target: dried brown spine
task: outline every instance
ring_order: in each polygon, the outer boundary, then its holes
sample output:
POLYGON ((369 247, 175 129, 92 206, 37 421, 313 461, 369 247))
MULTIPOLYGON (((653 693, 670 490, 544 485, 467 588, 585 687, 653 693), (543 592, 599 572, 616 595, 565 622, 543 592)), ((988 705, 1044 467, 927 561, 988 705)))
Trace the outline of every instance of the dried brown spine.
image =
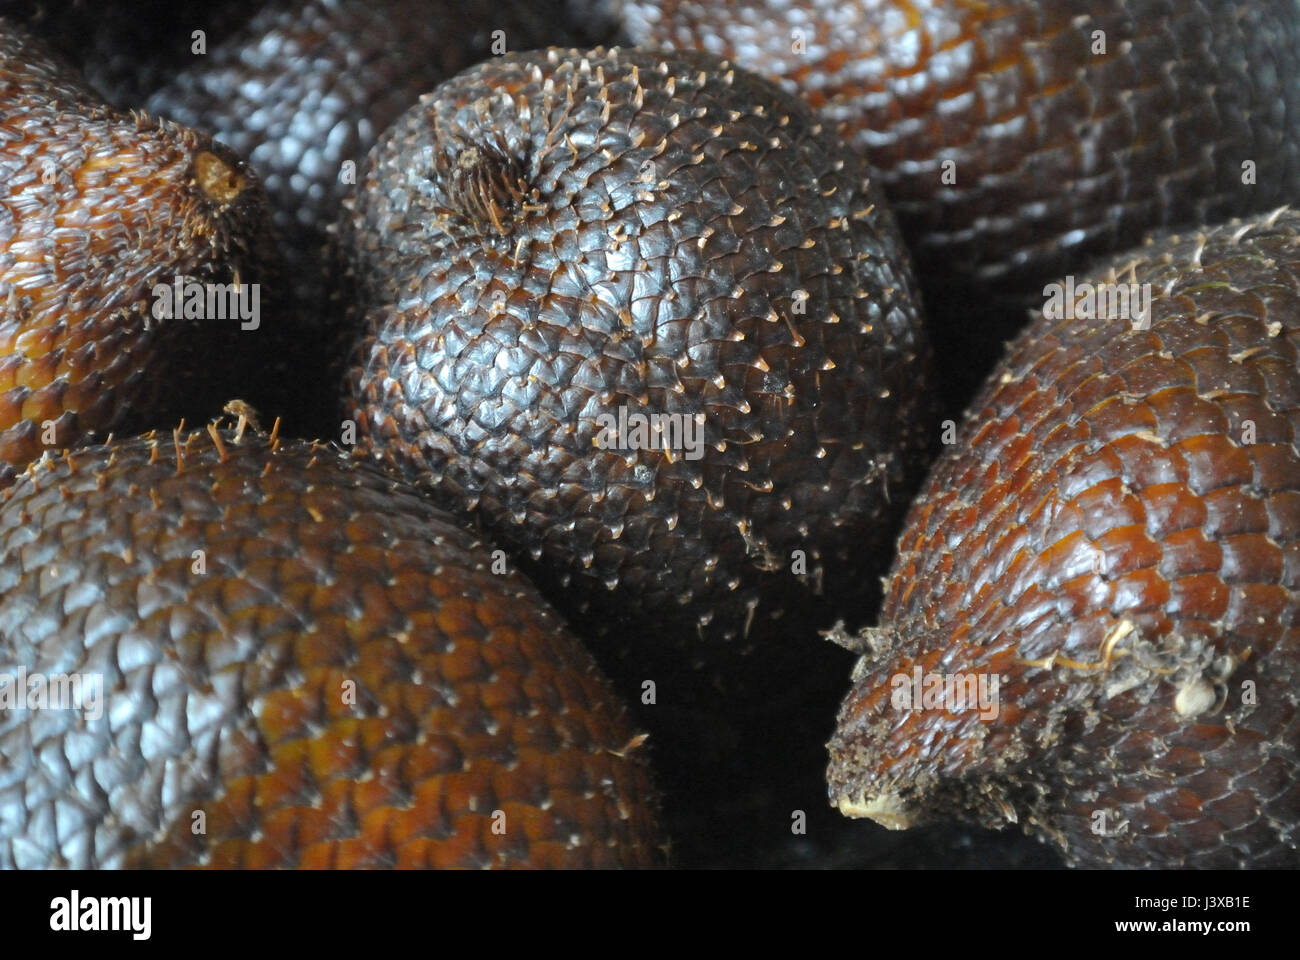
POLYGON ((455 152, 447 177, 447 196, 452 211, 483 228, 490 228, 502 235, 507 235, 511 224, 530 191, 515 160, 494 147, 466 145, 455 152))

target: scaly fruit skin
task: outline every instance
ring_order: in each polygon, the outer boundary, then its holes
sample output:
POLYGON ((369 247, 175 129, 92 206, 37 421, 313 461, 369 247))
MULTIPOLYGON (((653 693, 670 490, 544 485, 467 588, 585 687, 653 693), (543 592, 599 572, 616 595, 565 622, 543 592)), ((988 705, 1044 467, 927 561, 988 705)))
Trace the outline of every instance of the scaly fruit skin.
POLYGON ((1212 223, 1289 202, 1300 171, 1300 12, 1292 0, 1059 0, 750 0, 722 4, 698 0, 613 0, 632 42, 674 49, 698 49, 729 57, 738 65, 777 77, 815 106, 870 158, 922 272, 967 275, 993 287, 1031 289, 1098 254, 1126 249, 1148 229, 1212 223), (1255 163, 1255 180, 1244 184, 1242 162, 1255 163), (944 161, 952 160, 955 183, 942 179, 944 161))
POLYGON ((910 486, 928 432, 926 386, 928 354, 905 251, 864 167, 838 154, 836 141, 803 104, 762 79, 709 56, 598 49, 538 52, 498 58, 445 83, 399 119, 371 153, 364 182, 341 230, 364 329, 346 387, 360 445, 458 507, 475 509, 493 535, 534 561, 559 602, 588 604, 591 628, 679 652, 702 636, 754 639, 790 596, 808 598, 823 579, 857 582, 910 486), (601 434, 623 407, 630 414, 671 414, 703 425, 699 459, 664 449, 613 449, 636 441, 601 434))
POLYGON ((1134 329, 1129 320, 1037 319, 1012 346, 911 510, 887 589, 881 625, 857 641, 863 652, 831 746, 830 794, 842 811, 898 827, 945 817, 968 817, 990 825, 1014 820, 1061 845, 1072 862, 1087 865, 1232 867, 1300 865, 1300 331, 1300 213, 1282 212, 1149 243, 1089 278, 1097 282, 1151 284, 1150 329, 1134 329), (1000 681, 997 714, 984 721, 955 701, 914 712, 894 694, 915 671, 1000 681))
POLYGON ((226 148, 190 130, 107 107, 42 45, 0 20, 0 485, 44 450, 69 446, 88 435, 134 424, 156 424, 220 402, 253 386, 249 363, 273 324, 276 258, 266 199, 250 170, 226 148), (154 286, 173 286, 178 274, 214 284, 239 280, 262 285, 260 331, 242 330, 242 320, 155 319, 154 286))
POLYGON ((518 574, 494 575, 487 548, 402 484, 325 446, 269 440, 250 431, 153 435, 33 464, 0 501, 0 673, 102 675, 103 712, 46 709, 0 712, 0 867, 524 867, 650 865, 659 861, 654 794, 642 749, 627 749, 634 735, 607 684, 561 621, 518 574), (191 830, 201 809, 206 833, 191 830))

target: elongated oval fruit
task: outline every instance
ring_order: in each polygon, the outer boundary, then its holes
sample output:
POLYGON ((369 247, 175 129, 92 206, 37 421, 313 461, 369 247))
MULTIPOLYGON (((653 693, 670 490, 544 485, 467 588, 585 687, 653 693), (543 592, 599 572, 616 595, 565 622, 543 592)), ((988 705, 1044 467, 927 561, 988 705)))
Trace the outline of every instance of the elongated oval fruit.
POLYGON ((475 509, 492 534, 534 565, 558 602, 586 610, 591 629, 677 651, 700 636, 754 640, 765 621, 832 578, 859 584, 912 481, 927 428, 927 350, 905 250, 868 174, 797 99, 715 57, 600 49, 538 52, 498 58, 445 83, 404 115, 372 150, 364 182, 341 230, 363 329, 346 388, 361 447, 460 507, 475 509))
POLYGON ((255 388, 259 352, 272 322, 277 257, 264 194, 250 170, 226 148, 190 130, 107 107, 43 47, 6 22, 0 20, 0 485, 44 450, 69 446, 87 435, 138 424, 157 424, 192 411, 210 409, 239 387, 255 388), (242 280, 244 293, 232 297, 233 282, 242 280))
POLYGON ((1079 282, 1066 278, 993 375, 911 510, 887 589, 882 624, 852 641, 863 654, 831 744, 830 795, 841 811, 899 828, 943 817, 970 818, 990 826, 1014 821, 1062 846, 1071 862, 1088 865, 1233 867, 1300 865, 1300 314, 1300 214, 1282 209, 1266 216, 1157 240, 1079 282))
POLYGON ((652 865, 660 860, 655 798, 644 755, 619 703, 564 624, 517 574, 496 575, 488 549, 403 485, 324 446, 261 437, 241 429, 150 436, 41 461, 19 478, 0 500, 0 696, 27 698, 0 711, 0 867, 432 867, 652 865))

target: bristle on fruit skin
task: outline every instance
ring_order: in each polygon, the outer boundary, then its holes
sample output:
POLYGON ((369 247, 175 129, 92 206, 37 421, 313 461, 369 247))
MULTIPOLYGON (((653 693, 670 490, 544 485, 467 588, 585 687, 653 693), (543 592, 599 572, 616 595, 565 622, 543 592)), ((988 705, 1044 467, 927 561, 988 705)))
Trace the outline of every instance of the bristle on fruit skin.
POLYGON ((1148 867, 1295 867, 1300 861, 1300 213, 1283 209, 1255 218, 1153 240, 1075 283, 1068 313, 1049 304, 1008 350, 912 506, 888 583, 880 626, 862 635, 853 688, 841 707, 828 776, 834 806, 896 828, 955 817, 995 826, 1014 822, 1059 845, 1073 865, 1148 867), (1149 310, 1105 320, 1088 303, 1098 289, 1142 291, 1149 284, 1149 310))
POLYGON ((74 72, 14 25, 0 19, 0 200, 6 213, 0 220, 0 486, 44 451, 56 451, 111 430, 156 426, 209 409, 234 392, 257 395, 261 348, 275 325, 279 261, 265 194, 244 162, 227 148, 194 131, 139 113, 122 113, 102 103, 74 72), (258 293, 257 314, 208 316, 205 296, 204 317, 183 316, 179 301, 171 317, 159 308, 158 288, 169 294, 186 280, 226 291, 233 283, 258 293))
POLYGON ((566 607, 615 647, 634 646, 638 668, 658 649, 695 663, 702 638, 732 641, 726 656, 780 634, 772 618, 819 590, 860 592, 914 481, 929 436, 928 352, 906 251, 865 167, 839 153, 836 140, 802 103, 769 83, 714 57, 599 49, 509 54, 461 74, 421 100, 379 141, 339 234, 362 335, 348 376, 346 417, 356 422, 359 452, 387 462, 456 509, 471 510, 566 607), (637 417, 666 416, 658 441, 633 434, 637 417))
POLYGON ((0 710, 0 868, 94 867, 649 867, 664 861, 646 747, 584 649, 518 574, 495 573, 491 550, 401 483, 326 446, 259 433, 246 405, 234 404, 231 425, 150 435, 41 460, 0 495, 0 674, 78 677, 87 692, 78 709, 0 710))

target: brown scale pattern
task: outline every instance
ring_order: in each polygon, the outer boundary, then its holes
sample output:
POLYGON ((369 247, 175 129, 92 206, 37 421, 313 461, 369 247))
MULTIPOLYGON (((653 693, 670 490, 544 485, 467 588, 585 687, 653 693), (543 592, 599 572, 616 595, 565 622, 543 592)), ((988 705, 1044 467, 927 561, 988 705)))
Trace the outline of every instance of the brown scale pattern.
POLYGON ((60 448, 134 420, 154 423, 197 407, 207 409, 241 386, 237 358, 253 354, 258 335, 239 330, 237 321, 166 321, 151 317, 153 287, 183 274, 211 282, 270 282, 260 304, 264 314, 273 313, 275 255, 265 197, 249 169, 227 149, 190 130, 107 107, 45 49, 5 21, 0 21, 0 485, 44 450, 60 448), (53 444, 42 427, 53 422, 53 444))
POLYGON ((518 574, 493 574, 489 549, 401 484, 331 448, 229 431, 151 436, 42 461, 17 480, 0 502, 0 673, 76 671, 103 675, 103 717, 74 710, 0 712, 0 867, 596 867, 658 864, 655 793, 623 708, 565 625, 518 574), (195 809, 206 814, 206 835, 191 833, 195 809), (504 834, 492 830, 497 810, 505 812, 504 834), (205 569, 195 573, 195 551, 204 551, 205 569))
POLYGON ((912 483, 927 432, 926 347, 905 251, 864 167, 840 153, 805 105, 757 77, 710 57, 596 49, 509 55, 463 73, 424 98, 389 130, 371 155, 364 183, 341 228, 365 328, 349 378, 349 408, 363 448, 432 486, 453 506, 475 508, 493 534, 535 561, 558 603, 602 605, 586 621, 621 638, 650 633, 653 647, 694 643, 695 634, 739 638, 782 609, 781 590, 804 596, 839 575, 852 592, 912 483), (703 414, 705 445, 698 461, 656 450, 603 450, 595 447, 600 414, 616 414, 621 404, 636 413, 703 414), (459 194, 457 184, 503 183, 511 175, 500 167, 456 175, 470 146, 481 156, 509 158, 526 183, 520 204, 501 188, 502 233, 479 197, 459 194), (807 553, 807 576, 789 573, 795 548, 807 553))
POLYGON ((1034 287, 1095 255, 1129 248, 1147 229, 1213 223, 1290 201, 1300 172, 1300 10, 1289 0, 900 0, 608 0, 632 42, 672 49, 701 49, 774 77, 818 107, 872 162, 922 272, 941 286, 965 277, 1003 292, 1034 287), (1257 183, 1242 184, 1242 160, 1257 163, 1257 183), (956 183, 941 182, 944 160, 955 161, 956 183), (1106 33, 1105 54, 1091 52, 1096 30, 1106 33))
POLYGON ((863 654, 831 745, 830 794, 843 811, 898 827, 955 815, 994 825, 1014 820, 1062 845, 1073 863, 1178 866, 1296 866, 1300 859, 1300 389, 1300 214, 1287 211, 1151 243, 1099 270, 1094 279, 1152 284, 1151 329, 1133 329, 1127 320, 1034 319, 982 391, 911 511, 887 587, 881 625, 854 641, 863 654), (1000 675, 1001 712, 985 723, 972 712, 891 709, 891 679, 920 666, 925 673, 1000 675), (1204 710, 1184 709, 1198 688, 1225 701, 1204 710), (1123 831, 1099 837, 1090 830, 1098 810, 1123 831))

